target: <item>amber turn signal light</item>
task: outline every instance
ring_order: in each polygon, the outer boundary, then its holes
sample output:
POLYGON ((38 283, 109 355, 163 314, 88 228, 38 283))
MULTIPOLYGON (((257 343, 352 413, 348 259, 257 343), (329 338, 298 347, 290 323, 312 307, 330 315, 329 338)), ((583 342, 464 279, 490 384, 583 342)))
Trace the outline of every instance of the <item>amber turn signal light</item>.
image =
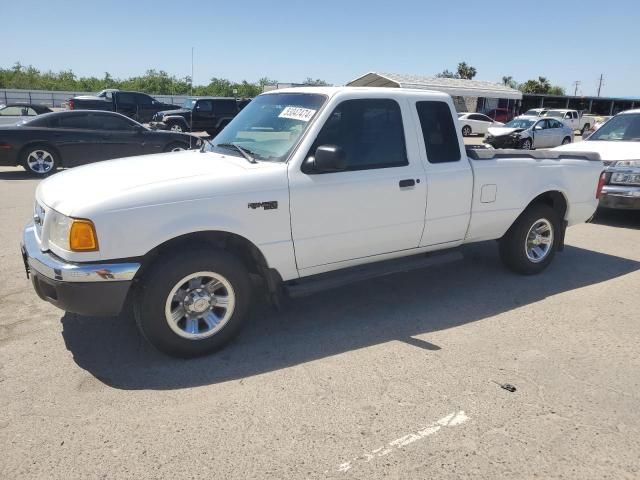
POLYGON ((98 251, 98 244, 97 237, 94 225, 90 220, 78 219, 73 219, 69 235, 69 243, 71 251, 98 251))

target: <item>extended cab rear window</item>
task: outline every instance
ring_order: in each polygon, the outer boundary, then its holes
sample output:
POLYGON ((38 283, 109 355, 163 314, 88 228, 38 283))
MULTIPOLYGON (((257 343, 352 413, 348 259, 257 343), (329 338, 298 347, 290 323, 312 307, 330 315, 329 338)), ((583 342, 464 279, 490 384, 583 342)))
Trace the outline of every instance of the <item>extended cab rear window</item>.
POLYGON ((459 161, 461 157, 457 134, 450 109, 447 103, 438 101, 421 101, 416 103, 416 107, 420 122, 427 155, 429 163, 442 163, 459 161))

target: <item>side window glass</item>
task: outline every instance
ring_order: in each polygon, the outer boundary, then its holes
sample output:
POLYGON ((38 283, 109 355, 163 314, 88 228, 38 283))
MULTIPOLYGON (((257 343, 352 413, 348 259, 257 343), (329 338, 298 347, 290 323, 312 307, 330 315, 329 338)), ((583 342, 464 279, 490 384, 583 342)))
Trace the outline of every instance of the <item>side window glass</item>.
POLYGON ((135 103, 135 99, 133 94, 129 93, 120 93, 116 96, 116 100, 118 104, 134 105, 135 103))
POLYGON ((196 107, 198 111, 203 112, 210 112, 213 110, 212 103, 213 102, 204 100, 202 101, 198 101, 197 105, 196 107))
POLYGON ((345 101, 338 105, 323 127, 308 155, 313 155, 317 147, 321 145, 333 145, 341 147, 345 155, 347 166, 346 171, 396 167, 408 165, 402 117, 399 105, 396 101, 389 99, 358 99, 345 101))
POLYGON ((429 163, 442 163, 459 161, 461 156, 456 129, 451 114, 448 104, 440 101, 421 101, 416 103, 416 107, 420 122, 424 141, 429 163))
POLYGON ((153 99, 150 97, 146 95, 141 94, 137 94, 136 96, 137 102, 138 104, 145 105, 150 105, 153 103, 153 99))
POLYGON ((93 114, 89 121, 90 129, 102 130, 121 131, 131 130, 134 124, 123 118, 113 115, 109 115, 93 114))
POLYGON ((57 118, 55 123, 55 127, 59 128, 78 129, 88 129, 88 118, 86 114, 82 114, 80 115, 61 116, 57 118))

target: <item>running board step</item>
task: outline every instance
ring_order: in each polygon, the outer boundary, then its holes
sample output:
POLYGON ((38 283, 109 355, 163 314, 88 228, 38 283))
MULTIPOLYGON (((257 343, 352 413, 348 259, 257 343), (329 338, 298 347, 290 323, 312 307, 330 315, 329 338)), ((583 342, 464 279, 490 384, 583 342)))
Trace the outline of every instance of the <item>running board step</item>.
POLYGON ((285 284, 284 291, 291 297, 303 297, 321 291, 336 288, 353 283, 393 274, 399 273, 441 265, 463 259, 462 253, 456 250, 439 253, 428 253, 362 265, 316 275, 298 280, 285 284))

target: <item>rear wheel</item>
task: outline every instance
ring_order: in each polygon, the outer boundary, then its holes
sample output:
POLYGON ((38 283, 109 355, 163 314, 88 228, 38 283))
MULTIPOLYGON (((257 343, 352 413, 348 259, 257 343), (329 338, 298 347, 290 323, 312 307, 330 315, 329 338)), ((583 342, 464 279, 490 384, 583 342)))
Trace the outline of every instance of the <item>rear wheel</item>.
POLYGON ((142 280, 142 286, 135 302, 135 314, 139 329, 147 340, 159 350, 169 355, 180 357, 193 357, 208 354, 226 345, 238 332, 247 314, 251 301, 251 286, 248 274, 243 262, 224 250, 197 249, 190 252, 174 254, 159 261, 147 271, 142 280))
POLYGON ((571 143, 571 138, 569 137, 565 137, 562 142, 562 145, 565 145, 571 143))
POLYGON ((472 134, 472 130, 470 126, 466 125, 462 128, 462 135, 466 137, 471 135, 472 134))
POLYGON ((553 208, 545 204, 539 203, 530 206, 516 221, 502 238, 499 243, 500 257, 504 264, 513 271, 527 275, 539 273, 547 267, 552 260, 559 244, 560 240, 561 219, 553 208))
POLYGON ((22 165, 25 170, 36 177, 44 177, 52 173, 57 169, 59 162, 56 152, 50 147, 46 145, 37 145, 26 148, 22 155, 22 165))

